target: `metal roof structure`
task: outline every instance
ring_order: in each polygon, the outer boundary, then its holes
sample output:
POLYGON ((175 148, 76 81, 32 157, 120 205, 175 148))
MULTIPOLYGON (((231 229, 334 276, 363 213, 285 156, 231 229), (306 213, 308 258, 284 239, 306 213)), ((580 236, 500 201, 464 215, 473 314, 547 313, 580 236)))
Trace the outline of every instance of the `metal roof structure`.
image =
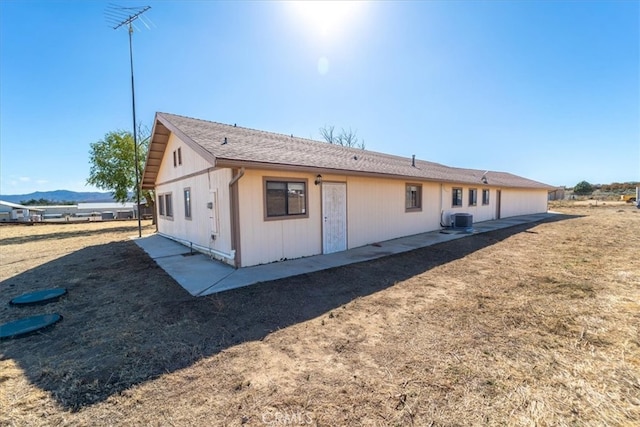
POLYGON ((78 209, 87 210, 99 210, 110 209, 114 210, 121 209, 135 209, 137 203, 133 202, 127 202, 123 203, 115 202, 94 202, 92 203, 78 203, 77 206, 78 209))
POLYGON ((13 209, 25 209, 33 211, 43 211, 43 209, 32 206, 26 206, 10 202, 0 200, 0 205, 12 208, 13 209))

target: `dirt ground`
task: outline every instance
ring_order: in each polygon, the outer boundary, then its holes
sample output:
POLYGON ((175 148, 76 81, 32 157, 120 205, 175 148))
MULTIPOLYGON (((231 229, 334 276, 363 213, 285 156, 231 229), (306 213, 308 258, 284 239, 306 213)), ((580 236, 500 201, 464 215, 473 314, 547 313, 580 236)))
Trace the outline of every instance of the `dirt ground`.
MULTIPOLYGON (((0 227, 0 323, 39 313, 61 313, 65 320, 42 333, 0 342, 0 425, 163 425, 465 426, 470 425, 640 425, 640 210, 628 205, 580 206, 560 202, 550 207, 564 214, 550 220, 482 234, 386 258, 262 284, 201 298, 191 297, 129 239, 137 234, 137 222, 120 222, 0 227), (9 307, 8 300, 27 291, 59 286, 68 288, 67 297, 42 307, 9 307)), ((144 233, 153 232, 150 224, 144 223, 144 233)))

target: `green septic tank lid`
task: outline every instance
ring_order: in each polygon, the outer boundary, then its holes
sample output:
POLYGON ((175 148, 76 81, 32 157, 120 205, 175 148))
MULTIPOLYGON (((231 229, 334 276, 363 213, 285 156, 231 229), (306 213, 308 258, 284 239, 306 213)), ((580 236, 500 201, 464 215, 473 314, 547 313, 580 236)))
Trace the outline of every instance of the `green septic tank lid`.
POLYGON ((62 320, 62 316, 58 314, 45 314, 43 315, 38 315, 24 318, 0 325, 0 339, 18 338, 29 334, 50 326, 62 320))
POLYGON ((10 304, 15 305, 29 305, 42 304, 50 302, 56 300, 67 293, 67 290, 64 288, 52 288, 54 289, 49 289, 32 292, 24 294, 15 298, 10 301, 10 304))

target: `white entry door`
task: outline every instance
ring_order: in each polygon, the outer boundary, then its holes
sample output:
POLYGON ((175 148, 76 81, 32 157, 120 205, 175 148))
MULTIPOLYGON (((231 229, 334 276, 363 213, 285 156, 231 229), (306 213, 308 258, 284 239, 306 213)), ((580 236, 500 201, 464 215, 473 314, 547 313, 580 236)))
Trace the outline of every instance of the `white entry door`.
POLYGON ((323 252, 325 254, 342 251, 347 249, 347 227, 346 194, 346 183, 322 183, 322 212, 323 252))

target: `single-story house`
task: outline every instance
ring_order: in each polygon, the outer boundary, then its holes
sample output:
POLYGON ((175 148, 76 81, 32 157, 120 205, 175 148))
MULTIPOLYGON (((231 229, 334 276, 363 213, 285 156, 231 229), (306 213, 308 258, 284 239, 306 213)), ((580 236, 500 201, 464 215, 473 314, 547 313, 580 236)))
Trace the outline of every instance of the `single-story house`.
POLYGON ((416 159, 385 154, 273 133, 164 113, 156 113, 141 188, 155 190, 159 234, 211 255, 235 267, 243 267, 308 256, 331 253, 395 238, 436 230, 450 225, 455 214, 465 214, 476 222, 526 214, 546 212, 548 192, 555 187, 508 173, 457 168, 416 159))
POLYGON ((26 206, 10 202, 0 200, 0 221, 5 222, 27 222, 40 221, 41 219, 42 209, 32 206, 26 206))

